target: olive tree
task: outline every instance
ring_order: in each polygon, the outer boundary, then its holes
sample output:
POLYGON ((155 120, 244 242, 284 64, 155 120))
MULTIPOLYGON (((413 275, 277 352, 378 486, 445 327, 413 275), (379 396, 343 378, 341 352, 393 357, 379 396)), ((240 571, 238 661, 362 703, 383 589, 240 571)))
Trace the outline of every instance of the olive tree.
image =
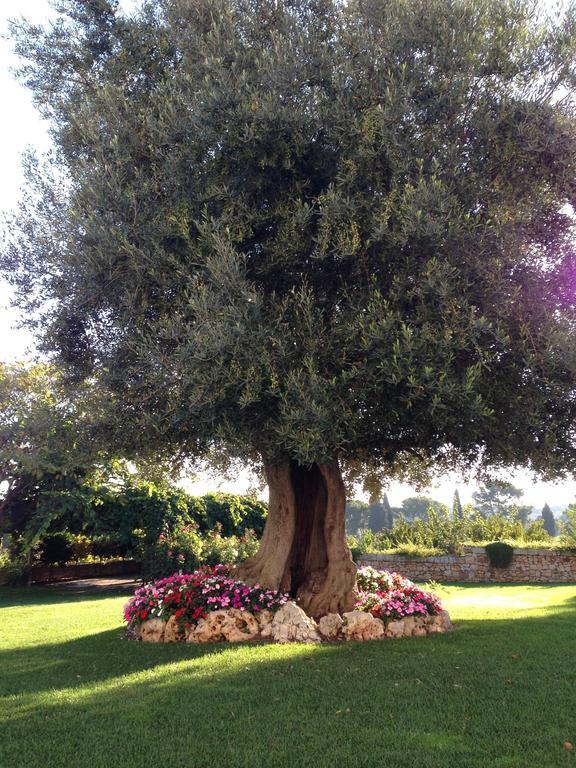
POLYGON ((239 461, 262 466, 269 486, 270 510, 259 553, 238 569, 243 579, 290 591, 312 616, 351 608, 355 598, 355 568, 345 542, 345 481, 362 480, 374 494, 386 477, 418 475, 430 468, 493 467, 522 463, 551 478, 574 468, 575 371, 573 222, 569 210, 576 195, 576 125, 574 110, 576 23, 572 8, 550 21, 524 0, 146 0, 129 16, 112 0, 60 0, 58 20, 44 28, 17 21, 12 27, 23 78, 52 129, 55 151, 46 163, 29 157, 27 193, 10 231, 1 261, 44 345, 78 382, 88 376, 109 394, 109 428, 128 451, 186 455, 192 460, 239 461))

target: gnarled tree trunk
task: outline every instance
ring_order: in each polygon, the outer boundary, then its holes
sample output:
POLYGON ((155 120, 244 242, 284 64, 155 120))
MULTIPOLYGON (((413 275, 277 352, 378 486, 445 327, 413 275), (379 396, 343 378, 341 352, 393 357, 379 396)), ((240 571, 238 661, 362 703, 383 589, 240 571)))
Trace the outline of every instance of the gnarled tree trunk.
POLYGON ((258 583, 268 588, 289 592, 309 615, 319 617, 331 612, 342 612, 351 610, 355 601, 356 570, 345 537, 345 489, 337 461, 303 467, 292 461, 265 466, 269 489, 269 513, 258 554, 239 565, 237 575, 248 583, 258 583))

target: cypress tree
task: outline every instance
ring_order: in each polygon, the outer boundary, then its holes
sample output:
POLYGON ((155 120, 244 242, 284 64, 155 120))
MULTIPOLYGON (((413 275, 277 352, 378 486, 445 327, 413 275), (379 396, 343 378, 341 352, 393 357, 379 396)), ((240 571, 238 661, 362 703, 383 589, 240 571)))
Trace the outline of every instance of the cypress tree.
POLYGON ((557 530, 555 518, 552 511, 546 502, 541 513, 542 518, 544 527, 548 534, 553 537, 557 535, 557 530))
POLYGON ((394 524, 394 515, 391 507, 386 493, 383 494, 382 502, 384 510, 384 527, 388 529, 392 528, 394 524))
POLYGON ((453 502, 453 519, 463 519, 463 511, 460 498, 458 489, 456 489, 454 493, 453 502))

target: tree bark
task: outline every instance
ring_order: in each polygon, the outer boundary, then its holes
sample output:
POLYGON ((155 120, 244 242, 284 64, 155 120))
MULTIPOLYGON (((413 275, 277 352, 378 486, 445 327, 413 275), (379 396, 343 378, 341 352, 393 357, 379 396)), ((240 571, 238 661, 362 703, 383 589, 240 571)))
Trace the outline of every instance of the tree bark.
POLYGON ((341 613, 352 609, 356 598, 356 570, 345 537, 345 490, 338 461, 303 467, 292 461, 265 467, 269 488, 269 513, 259 551, 237 568, 237 575, 248 583, 288 592, 308 614, 316 618, 331 612, 341 613))

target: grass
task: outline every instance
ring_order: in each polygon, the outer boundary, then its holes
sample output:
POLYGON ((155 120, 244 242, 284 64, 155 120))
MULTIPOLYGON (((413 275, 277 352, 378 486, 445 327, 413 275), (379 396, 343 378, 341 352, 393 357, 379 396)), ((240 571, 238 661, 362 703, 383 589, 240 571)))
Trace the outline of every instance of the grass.
POLYGON ((123 639, 119 614, 125 597, 60 593, 42 587, 26 590, 0 589, 0 767, 5 768, 139 768, 150 765, 174 768, 347 768, 476 768, 549 768, 576 765, 575 751, 564 750, 563 741, 576 742, 576 586, 489 586, 448 586, 441 595, 458 627, 453 634, 374 643, 313 646, 189 646, 137 644, 123 639))

